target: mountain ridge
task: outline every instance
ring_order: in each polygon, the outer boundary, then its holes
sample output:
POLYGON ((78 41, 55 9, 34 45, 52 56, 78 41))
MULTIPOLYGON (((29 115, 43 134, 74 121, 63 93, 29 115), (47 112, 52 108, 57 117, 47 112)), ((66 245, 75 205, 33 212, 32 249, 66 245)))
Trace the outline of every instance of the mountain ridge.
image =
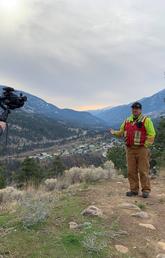
MULTIPOLYGON (((47 102, 39 97, 33 95, 29 93, 22 91, 22 93, 26 95, 28 98, 28 102, 26 102, 24 108, 23 106, 22 110, 28 113, 41 115, 42 116, 49 118, 54 119, 57 121, 63 122, 65 125, 87 129, 104 129, 106 126, 106 122, 105 122, 101 119, 94 116, 88 112, 86 111, 76 111, 72 109, 67 108, 63 108, 63 109, 59 108, 55 105, 47 102)), ((2 93, 2 88, 7 86, 1 85, 0 86, 0 90, 2 93)), ((20 90, 16 90, 16 92, 20 93, 20 90)))
MULTIPOLYGON (((162 89, 162 90, 156 93, 151 96, 142 98, 143 99, 137 100, 142 103, 143 109, 143 113, 150 116, 155 119, 156 118, 160 117, 162 114, 164 117, 165 113, 165 89, 162 89)), ((133 102, 132 102, 128 104, 121 105, 107 109, 100 110, 100 112, 98 113, 91 111, 89 111, 97 117, 105 121, 109 126, 113 126, 118 127, 126 117, 128 117, 130 113, 130 109, 131 105, 133 102)))

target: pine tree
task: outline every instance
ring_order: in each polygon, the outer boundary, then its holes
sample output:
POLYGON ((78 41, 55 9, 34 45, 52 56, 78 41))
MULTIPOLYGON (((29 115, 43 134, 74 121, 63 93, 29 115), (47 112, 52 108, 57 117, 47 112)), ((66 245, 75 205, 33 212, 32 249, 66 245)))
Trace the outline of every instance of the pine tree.
POLYGON ((0 170, 0 189, 1 189, 6 187, 6 178, 4 166, 3 168, 1 165, 0 170))
POLYGON ((62 176, 64 174, 65 168, 59 156, 55 157, 52 163, 51 169, 49 171, 49 177, 53 177, 54 178, 62 176))
POLYGON ((160 122, 158 127, 156 141, 155 143, 156 147, 160 149, 160 151, 161 151, 165 150, 165 118, 162 118, 160 122))
POLYGON ((28 182, 32 182, 36 184, 39 184, 41 181, 43 177, 43 171, 39 164, 33 159, 29 158, 27 158, 22 162, 20 170, 16 177, 17 182, 19 183, 23 183, 27 184, 28 182))

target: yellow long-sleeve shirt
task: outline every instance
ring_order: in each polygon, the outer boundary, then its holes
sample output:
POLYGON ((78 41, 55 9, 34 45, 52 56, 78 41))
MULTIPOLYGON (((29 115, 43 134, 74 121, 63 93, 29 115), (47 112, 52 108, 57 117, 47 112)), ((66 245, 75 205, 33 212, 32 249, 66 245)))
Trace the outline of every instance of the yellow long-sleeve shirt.
MULTIPOLYGON (((154 126, 152 120, 148 117, 146 117, 144 125, 146 130, 147 136, 146 140, 144 145, 147 147, 148 147, 154 143, 154 141, 156 134, 154 126)), ((120 137, 124 136, 124 133, 125 121, 124 121, 121 126, 119 131, 115 131, 115 136, 120 137)), ((127 118, 127 121, 129 121, 133 123, 134 122, 134 118, 133 113, 131 116, 127 118)), ((138 117, 137 121, 141 121, 139 120, 141 119, 143 115, 142 114, 138 117)))

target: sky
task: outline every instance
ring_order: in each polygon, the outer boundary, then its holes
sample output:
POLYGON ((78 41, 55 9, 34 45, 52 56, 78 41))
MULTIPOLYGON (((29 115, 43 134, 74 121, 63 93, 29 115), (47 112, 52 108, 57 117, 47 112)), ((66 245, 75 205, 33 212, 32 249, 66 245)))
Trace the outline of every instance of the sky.
POLYGON ((165 87, 165 17, 164 13, 165 7, 165 0, 105 0, 0 0, 0 84, 11 86, 38 96, 55 105, 62 108, 69 108, 80 110, 98 109, 109 106, 114 106, 130 102, 154 94, 165 87))

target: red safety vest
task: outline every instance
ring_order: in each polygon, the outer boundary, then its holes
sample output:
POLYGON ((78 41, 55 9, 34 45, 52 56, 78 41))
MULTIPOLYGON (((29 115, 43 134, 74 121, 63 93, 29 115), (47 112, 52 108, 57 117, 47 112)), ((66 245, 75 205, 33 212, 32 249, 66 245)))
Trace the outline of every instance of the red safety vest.
POLYGON ((132 122, 128 120, 125 121, 124 132, 125 141, 127 146, 144 146, 144 142, 145 144, 147 134, 146 133, 146 129, 144 124, 145 124, 146 117, 144 115, 140 120, 132 122))

